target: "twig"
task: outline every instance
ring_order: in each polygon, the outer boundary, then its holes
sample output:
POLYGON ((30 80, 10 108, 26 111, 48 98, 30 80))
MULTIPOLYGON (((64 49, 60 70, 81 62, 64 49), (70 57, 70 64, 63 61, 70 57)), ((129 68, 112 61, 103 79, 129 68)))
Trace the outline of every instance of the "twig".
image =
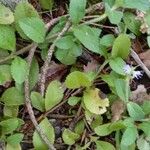
POLYGON ((50 47, 48 51, 48 54, 45 62, 44 63, 43 67, 42 68, 40 80, 40 92, 42 96, 44 96, 45 88, 46 76, 47 70, 53 54, 55 48, 55 44, 65 33, 69 28, 71 24, 70 21, 68 21, 63 29, 58 35, 57 37, 53 43, 50 47))
MULTIPOLYGON (((27 75, 24 86, 25 90, 25 102, 30 118, 32 122, 35 127, 35 128, 42 139, 47 145, 49 149, 54 150, 56 150, 52 144, 50 142, 47 137, 44 133, 43 131, 38 124, 34 115, 34 112, 32 108, 30 99, 29 84, 29 79, 27 75)), ((27 59, 29 67, 29 68, 31 67, 32 59, 34 55, 35 51, 37 47, 37 44, 34 44, 34 45, 30 51, 28 56, 27 59)))
POLYGON ((5 62, 11 59, 12 59, 18 55, 22 54, 28 51, 32 48, 34 44, 33 43, 23 48, 18 51, 17 51, 14 53, 13 53, 6 57, 0 60, 0 64, 5 62))
POLYGON ((137 54, 132 48, 131 50, 131 55, 140 67, 142 68, 149 78, 150 78, 150 71, 141 60, 137 54))

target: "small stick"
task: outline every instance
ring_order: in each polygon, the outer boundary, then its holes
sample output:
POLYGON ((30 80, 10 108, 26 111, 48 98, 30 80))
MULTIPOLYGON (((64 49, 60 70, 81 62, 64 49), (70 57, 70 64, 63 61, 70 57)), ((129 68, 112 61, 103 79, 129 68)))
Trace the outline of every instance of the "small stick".
POLYGON ((131 50, 131 55, 140 67, 142 68, 149 78, 150 78, 150 71, 141 60, 137 54, 132 48, 131 50))
MULTIPOLYGON (((24 86, 25 90, 25 102, 30 118, 32 122, 35 127, 35 128, 42 139, 47 145, 49 149, 54 150, 56 150, 52 144, 50 142, 47 137, 44 133, 43 131, 38 124, 34 115, 34 112, 31 105, 30 96, 29 83, 29 79, 27 75, 24 86)), ((35 51, 37 47, 37 44, 34 44, 34 45, 30 51, 28 56, 27 59, 29 67, 29 68, 31 67, 32 59, 34 55, 35 51)))
POLYGON ((40 92, 42 96, 44 96, 45 88, 46 76, 47 70, 53 54, 55 47, 55 43, 64 35, 67 30, 68 32, 68 28, 69 29, 71 24, 70 21, 68 21, 63 29, 58 35, 54 42, 53 43, 50 47, 48 51, 48 54, 45 62, 44 63, 43 67, 42 68, 40 80, 40 92))

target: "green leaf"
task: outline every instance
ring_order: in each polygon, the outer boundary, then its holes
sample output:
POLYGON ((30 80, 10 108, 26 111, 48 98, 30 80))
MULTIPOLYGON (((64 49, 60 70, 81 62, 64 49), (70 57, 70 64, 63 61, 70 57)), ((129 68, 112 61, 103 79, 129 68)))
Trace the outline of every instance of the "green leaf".
POLYGON ((15 9, 14 15, 15 17, 15 23, 16 29, 22 38, 27 39, 29 38, 27 37, 19 26, 18 21, 24 18, 31 17, 35 17, 39 18, 38 12, 37 12, 33 6, 29 3, 25 1, 20 1, 17 5, 15 9))
POLYGON ((145 135, 149 137, 150 135, 150 122, 149 121, 147 122, 142 122, 138 127, 138 129, 141 129, 144 133, 145 135))
POLYGON ((129 146, 134 143, 138 134, 136 127, 135 126, 133 127, 128 127, 124 132, 121 140, 121 144, 127 146, 129 146))
POLYGON ((126 102, 128 102, 130 94, 130 89, 128 84, 127 86, 128 82, 127 84, 126 81, 122 79, 116 79, 115 82, 115 87, 117 94, 120 98, 122 100, 126 102))
POLYGON ((136 35, 139 36, 140 34, 140 28, 141 24, 139 20, 135 19, 136 17, 137 16, 132 13, 128 12, 126 12, 125 14, 124 12, 123 20, 127 28, 136 35))
POLYGON ((74 37, 70 35, 67 35, 58 40, 55 44, 58 48, 63 49, 69 49, 73 47, 74 43, 74 37))
POLYGON ((38 75, 39 73, 39 66, 38 62, 35 57, 34 57, 32 61, 29 73, 29 79, 30 89, 31 91, 33 87, 34 89, 34 87, 38 81, 39 77, 38 75))
POLYGON ((110 134, 112 132, 109 128, 109 127, 111 123, 106 123, 108 124, 105 124, 98 126, 94 129, 95 133, 100 136, 106 136, 110 134))
POLYGON ((150 143, 148 141, 141 137, 141 139, 140 137, 137 141, 137 146, 139 150, 149 150, 150 148, 150 143))
POLYGON ((141 107, 137 104, 133 102, 129 102, 128 104, 127 102, 127 109, 130 116, 131 117, 135 120, 137 120, 144 119, 145 115, 141 107))
POLYGON ((22 2, 24 1, 20 1, 17 5, 15 9, 14 15, 15 17, 15 21, 19 21, 21 19, 29 17, 38 17, 39 19, 39 17, 38 13, 35 9, 29 2, 26 1, 22 2))
POLYGON ((80 22, 80 20, 84 17, 85 13, 86 4, 86 0, 72 0, 70 1, 69 10, 69 14, 72 22, 76 24, 80 22))
POLYGON ((110 124, 109 129, 112 131, 117 131, 121 129, 123 129, 127 126, 125 126, 123 121, 121 120, 119 120, 110 124))
POLYGON ((62 137, 65 144, 69 145, 73 145, 80 136, 77 134, 68 129, 65 129, 63 132, 62 137))
POLYGON ((9 143, 11 145, 15 145, 19 144, 22 140, 24 136, 24 134, 20 133, 16 133, 12 135, 11 135, 6 139, 7 143, 9 143))
POLYGON ((11 72, 12 76, 16 83, 20 84, 24 82, 29 72, 29 70, 27 62, 23 59, 19 57, 17 57, 12 61, 11 68, 11 72))
MULTIPOLYGON (((47 137, 49 141, 53 144, 55 139, 55 135, 53 126, 52 126, 47 118, 45 118, 45 119, 41 121, 39 125, 42 129, 42 130, 47 137)), ((37 132, 36 130, 33 135, 33 144, 35 149, 38 150, 48 150, 48 147, 47 146, 43 141, 37 132)))
POLYGON ((142 11, 145 11, 149 9, 150 7, 150 2, 147 0, 124 0, 124 5, 123 6, 127 8, 133 8, 138 9, 142 11))
POLYGON ((10 24, 14 22, 14 18, 13 13, 10 9, 1 4, 0 5, 0 24, 10 24))
POLYGON ((144 101, 143 105, 141 106, 145 114, 146 115, 150 114, 150 101, 144 101))
POLYGON ((2 127, 1 131, 2 129, 2 134, 6 134, 11 133, 18 128, 18 123, 19 125, 18 120, 17 118, 12 118, 10 119, 4 120, 0 122, 0 126, 2 127))
POLYGON ((13 117, 17 117, 18 116, 19 106, 6 106, 6 104, 3 108, 3 114, 4 116, 13 117))
POLYGON ((44 98, 39 94, 41 93, 35 92, 31 92, 31 100, 33 107, 41 111, 42 112, 46 111, 45 110, 45 106, 44 101, 45 103, 44 98))
POLYGON ((124 34, 120 34, 115 40, 113 45, 112 52, 111 53, 112 57, 120 57, 124 59, 126 59, 128 56, 130 52, 131 42, 129 37, 127 36, 129 35, 124 34))
POLYGON ((147 41, 149 48, 150 46, 150 36, 147 36, 147 41))
POLYGON ((106 46, 107 47, 111 47, 112 46, 115 39, 114 35, 110 34, 107 34, 103 36, 100 40, 100 45, 106 46))
POLYGON ((16 47, 16 40, 15 33, 14 29, 10 26, 2 25, 0 25, 0 48, 7 49, 5 50, 15 51, 16 47))
POLYGON ((119 24, 123 16, 123 13, 120 11, 112 10, 108 4, 106 3, 105 2, 106 13, 109 19, 112 24, 119 24))
POLYGON ((109 64, 112 70, 121 75, 125 75, 125 73, 123 69, 124 68, 126 64, 124 60, 119 57, 117 57, 113 59, 110 59, 109 64))
POLYGON ((96 53, 101 54, 100 47, 99 37, 101 30, 99 30, 96 28, 92 28, 86 25, 81 25, 73 29, 75 37, 87 48, 91 51, 96 53))
POLYGON ((35 42, 40 43, 44 42, 45 38, 46 30, 44 22, 39 18, 32 17, 30 18, 26 18, 19 20, 19 25, 22 30, 26 36, 35 42))
POLYGON ((69 98, 68 101, 67 101, 70 106, 75 106, 81 99, 81 97, 79 97, 73 96, 69 98))
POLYGON ((115 150, 115 147, 111 144, 107 142, 98 140, 97 142, 96 140, 96 144, 97 150, 115 150))
POLYGON ((5 105, 10 106, 18 106, 24 104, 24 97, 20 91, 14 87, 10 87, 12 88, 8 88, 7 91, 6 89, 2 95, 1 100, 1 101, 5 103, 5 105))
POLYGON ((57 49, 55 53, 56 58, 62 63, 66 65, 70 65, 75 63, 78 56, 79 56, 83 53, 82 52, 81 46, 73 43, 72 47, 68 49, 57 49))
POLYGON ((6 146, 6 150, 21 150, 22 149, 20 144, 14 145, 7 144, 6 146))
POLYGON ((42 8, 46 10, 52 10, 53 4, 54 4, 54 0, 39 0, 39 3, 42 8))
POLYGON ((4 85, 8 82, 10 82, 12 78, 11 75, 10 66, 8 65, 0 65, 0 85, 4 85))
POLYGON ((86 108, 92 113, 97 114, 102 114, 106 112, 108 110, 105 108, 109 106, 109 100, 107 98, 103 99, 100 98, 99 93, 100 92, 99 89, 95 88, 95 89, 88 90, 84 92, 83 100, 86 108))
POLYGON ((65 81, 65 84, 67 88, 73 89, 83 87, 87 87, 91 86, 91 82, 87 75, 84 73, 79 71, 75 71, 71 73, 70 73, 67 77, 65 81))
POLYGON ((49 110, 59 103, 62 99, 63 97, 63 93, 64 91, 60 82, 56 80, 52 81, 48 86, 46 91, 45 102, 45 107, 46 111, 49 110))
POLYGON ((74 132, 80 135, 83 133, 85 126, 85 124, 83 120, 82 120, 80 121, 76 124, 74 131, 76 131, 74 132))

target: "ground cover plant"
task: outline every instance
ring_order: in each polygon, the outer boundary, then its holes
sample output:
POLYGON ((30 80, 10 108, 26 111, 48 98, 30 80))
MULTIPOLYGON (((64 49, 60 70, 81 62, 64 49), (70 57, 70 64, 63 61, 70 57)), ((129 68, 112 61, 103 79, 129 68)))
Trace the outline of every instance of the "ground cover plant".
POLYGON ((43 150, 121 150, 149 150, 150 148, 150 80, 150 12, 150 0, 144 0, 61 0, 50 0, 28 1, 24 0, 18 1, 13 1, 1 0, 0 7, 0 116, 0 145, 1 149, 12 150, 24 150, 28 149, 43 150))

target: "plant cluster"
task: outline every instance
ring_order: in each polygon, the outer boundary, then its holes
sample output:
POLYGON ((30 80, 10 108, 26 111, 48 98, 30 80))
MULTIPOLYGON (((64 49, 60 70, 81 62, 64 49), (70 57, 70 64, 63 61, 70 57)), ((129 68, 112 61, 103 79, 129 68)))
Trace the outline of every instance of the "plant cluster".
MULTIPOLYGON (((21 110, 28 111, 31 121, 35 127, 32 138, 34 149, 41 150, 55 149, 55 129, 52 123, 48 119, 52 111, 67 105, 68 110, 67 115, 74 116, 70 125, 65 127, 62 131, 62 137, 63 143, 70 149, 83 150, 87 149, 108 150, 132 150, 136 149, 143 150, 150 150, 150 101, 143 99, 143 103, 139 104, 131 99, 131 93, 130 85, 133 80, 141 78, 144 72, 137 70, 137 66, 130 64, 129 58, 131 51, 133 51, 132 41, 136 38, 147 36, 147 46, 150 45, 150 2, 147 0, 104 0, 90 6, 91 1, 85 0, 70 0, 67 14, 54 19, 50 23, 46 24, 36 10, 30 3, 22 1, 18 3, 13 11, 0 3, 0 85, 6 90, 2 90, 0 99, 3 113, 0 122, 0 129, 1 131, 0 138, 6 145, 6 150, 20 150, 24 135, 22 128, 26 123, 26 119, 20 114, 21 110), (66 67, 68 71, 58 80, 55 79, 47 83, 46 77, 49 69, 53 64, 51 60, 66 67), (32 114, 33 108, 41 117, 32 114), (107 85, 107 91, 103 91, 103 85, 107 85), (44 138, 48 139, 49 145, 44 138), (25 55, 29 52, 29 56, 25 55)), ((52 9, 54 2, 49 0, 39 0, 43 9, 52 9)))

